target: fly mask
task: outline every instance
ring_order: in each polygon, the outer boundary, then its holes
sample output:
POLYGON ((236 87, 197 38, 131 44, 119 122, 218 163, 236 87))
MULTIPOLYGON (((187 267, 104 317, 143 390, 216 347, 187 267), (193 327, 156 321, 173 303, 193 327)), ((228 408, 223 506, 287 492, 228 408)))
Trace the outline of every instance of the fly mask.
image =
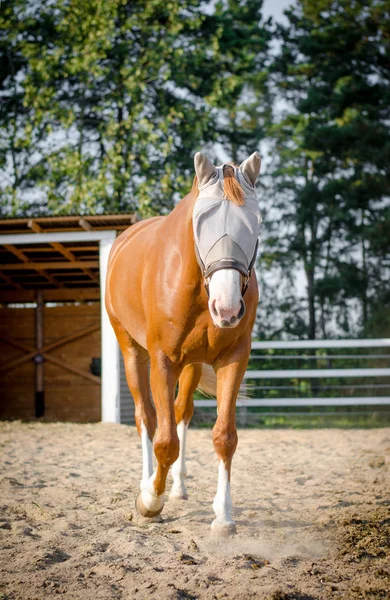
POLYGON ((222 269, 234 269, 240 272, 244 281, 241 294, 245 293, 256 257, 261 221, 254 184, 260 168, 260 157, 256 152, 239 167, 228 166, 234 169, 234 176, 238 182, 243 192, 244 205, 238 205, 226 197, 224 191, 224 165, 215 168, 209 159, 198 152, 195 156, 195 168, 199 182, 199 195, 195 203, 193 211, 193 226, 195 241, 196 256, 203 275, 207 294, 209 280, 213 273, 222 269))

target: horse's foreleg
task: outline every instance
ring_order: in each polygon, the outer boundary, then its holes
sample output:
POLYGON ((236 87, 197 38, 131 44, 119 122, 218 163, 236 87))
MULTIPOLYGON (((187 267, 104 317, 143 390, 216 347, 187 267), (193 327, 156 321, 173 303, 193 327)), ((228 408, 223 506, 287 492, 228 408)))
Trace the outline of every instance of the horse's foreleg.
POLYGON ((141 439, 143 468, 140 486, 141 490, 147 484, 153 472, 153 463, 152 461, 153 449, 152 441, 156 430, 156 414, 150 396, 149 376, 148 372, 149 358, 148 352, 133 340, 120 324, 114 324, 116 333, 121 349, 123 356, 127 382, 135 404, 135 418, 137 429, 141 439))
POLYGON ((230 489, 230 479, 232 459, 237 445, 236 414, 236 401, 239 389, 246 367, 249 352, 242 351, 239 356, 230 357, 228 364, 216 365, 217 383, 217 395, 218 415, 213 431, 213 439, 214 447, 220 461, 219 466, 217 492, 214 499, 213 508, 216 516, 211 527, 214 532, 221 535, 228 535, 235 532, 236 528, 232 515, 232 503, 230 489))
POLYGON ((157 353, 151 357, 151 370, 150 374, 152 393, 157 415, 158 428, 154 446, 154 450, 157 461, 157 469, 139 495, 136 502, 137 509, 144 517, 152 517, 161 514, 165 499, 164 495, 167 475, 170 467, 177 460, 179 453, 179 441, 176 429, 174 410, 174 398, 177 376, 170 361, 163 354, 157 353))
POLYGON ((175 417, 180 445, 180 450, 179 457, 172 467, 173 485, 170 494, 170 498, 186 499, 188 498, 185 486, 184 479, 187 474, 185 460, 186 438, 188 427, 194 412, 193 395, 201 377, 202 367, 201 363, 190 364, 185 366, 179 378, 179 388, 177 397, 175 403, 175 417))

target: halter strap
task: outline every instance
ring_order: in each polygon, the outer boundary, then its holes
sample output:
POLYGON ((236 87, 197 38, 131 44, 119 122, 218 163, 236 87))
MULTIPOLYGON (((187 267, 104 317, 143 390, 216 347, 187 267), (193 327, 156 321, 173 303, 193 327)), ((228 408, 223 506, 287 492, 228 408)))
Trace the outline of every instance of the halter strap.
POLYGON ((236 166, 229 163, 225 163, 220 166, 216 167, 218 176, 218 180, 223 184, 224 180, 224 168, 226 167, 231 168, 234 170, 234 174, 235 178, 239 181, 238 174, 239 170, 236 166))
POLYGON ((205 290, 209 298, 209 279, 214 272, 226 268, 235 269, 241 274, 244 279, 241 294, 243 298, 247 290, 252 273, 253 268, 255 263, 257 254, 259 241, 257 240, 253 255, 247 271, 241 267, 244 267, 236 261, 232 260, 219 261, 218 268, 213 269, 213 267, 218 265, 211 265, 207 270, 201 259, 196 243, 195 246, 195 252, 197 261, 202 273, 205 290))

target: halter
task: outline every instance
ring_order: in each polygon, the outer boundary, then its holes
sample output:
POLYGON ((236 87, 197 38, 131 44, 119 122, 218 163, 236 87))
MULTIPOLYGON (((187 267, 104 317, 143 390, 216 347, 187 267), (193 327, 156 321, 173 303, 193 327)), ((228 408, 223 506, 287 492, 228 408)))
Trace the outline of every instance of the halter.
POLYGON ((241 263, 233 259, 221 259, 213 264, 209 265, 206 269, 200 257, 196 243, 195 246, 195 251, 198 264, 202 272, 204 286, 208 297, 209 297, 209 281, 213 273, 218 270, 227 269, 235 269, 241 273, 243 280, 241 295, 243 297, 247 291, 254 264, 257 256, 258 246, 258 241, 257 239, 254 253, 248 268, 247 270, 241 263))
POLYGON ((211 276, 215 271, 223 269, 234 269, 240 272, 243 279, 241 294, 244 295, 248 287, 254 264, 256 259, 261 219, 258 207, 254 188, 249 185, 238 168, 234 167, 234 174, 244 193, 245 205, 239 206, 226 198, 223 189, 224 178, 222 166, 216 168, 217 172, 206 185, 202 186, 197 200, 194 205, 193 218, 196 257, 203 276, 206 293, 209 297, 209 281, 211 276))

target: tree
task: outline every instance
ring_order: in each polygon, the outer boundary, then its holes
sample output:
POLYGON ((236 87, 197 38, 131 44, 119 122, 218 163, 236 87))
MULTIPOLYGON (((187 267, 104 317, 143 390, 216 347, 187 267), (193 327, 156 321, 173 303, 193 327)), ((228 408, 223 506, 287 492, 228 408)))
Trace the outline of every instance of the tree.
POLYGON ((99 1, 54 0, 47 5, 26 0, 6 1, 2 19, 2 41, 3 89, 10 102, 0 116, 3 132, 3 163, 9 182, 2 190, 4 203, 15 213, 46 211, 50 214, 139 210, 143 216, 164 212, 172 207, 173 200, 188 191, 193 172, 192 159, 194 151, 217 141, 231 144, 227 151, 237 155, 258 143, 259 131, 256 106, 265 90, 264 76, 255 71, 265 62, 269 35, 260 23, 261 2, 219 2, 211 15, 206 0, 187 0, 180 2, 125 0, 99 1), (23 169, 12 159, 15 149, 6 116, 8 111, 20 151, 19 160, 23 169), (251 103, 246 109, 242 99, 252 94, 251 103), (230 127, 232 110, 235 118, 230 127))
MULTIPOLYGON (((361 330, 369 336, 369 324, 376 310, 389 300, 385 282, 389 279, 389 177, 390 137, 388 128, 390 91, 389 48, 389 1, 303 0, 286 12, 288 24, 278 28, 282 46, 273 66, 274 79, 278 92, 288 107, 271 130, 278 159, 273 174, 280 223, 272 222, 268 253, 270 262, 283 268, 285 282, 300 268, 306 283, 305 289, 292 308, 302 324, 302 313, 306 312, 306 336, 311 339, 319 335, 354 334, 361 330)), ((295 334, 296 319, 288 330, 295 334)))

